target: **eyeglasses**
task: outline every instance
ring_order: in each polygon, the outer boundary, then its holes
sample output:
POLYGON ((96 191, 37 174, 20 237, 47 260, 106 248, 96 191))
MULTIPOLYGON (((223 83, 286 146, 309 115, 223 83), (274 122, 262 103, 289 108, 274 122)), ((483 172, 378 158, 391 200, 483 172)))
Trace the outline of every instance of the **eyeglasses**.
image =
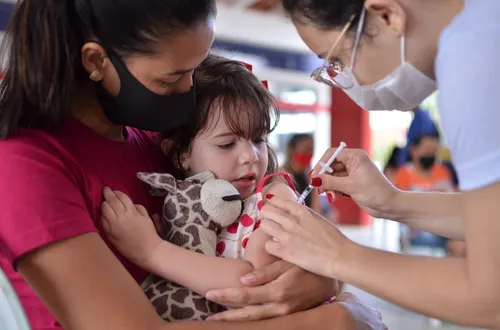
POLYGON ((340 34, 328 53, 322 66, 321 66, 312 72, 311 77, 315 80, 319 82, 324 83, 330 86, 343 89, 347 89, 353 87, 353 82, 350 76, 344 72, 344 68, 343 64, 337 61, 331 61, 331 57, 334 51, 351 25, 357 15, 354 14, 350 16, 349 20, 344 27, 340 33, 340 34))

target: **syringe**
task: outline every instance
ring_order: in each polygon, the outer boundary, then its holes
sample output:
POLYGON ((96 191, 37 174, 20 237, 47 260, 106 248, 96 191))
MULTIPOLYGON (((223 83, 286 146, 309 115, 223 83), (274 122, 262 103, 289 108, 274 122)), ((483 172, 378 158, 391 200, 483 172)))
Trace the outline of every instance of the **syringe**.
MULTIPOLYGON (((319 164, 323 166, 317 175, 321 175, 325 173, 329 170, 331 165, 337 157, 342 150, 346 147, 346 144, 342 141, 337 149, 327 162, 327 163, 323 164, 319 164)), ((297 202, 301 204, 303 204, 308 195, 309 195, 314 188, 312 185, 309 185, 302 193, 298 199, 297 202)))

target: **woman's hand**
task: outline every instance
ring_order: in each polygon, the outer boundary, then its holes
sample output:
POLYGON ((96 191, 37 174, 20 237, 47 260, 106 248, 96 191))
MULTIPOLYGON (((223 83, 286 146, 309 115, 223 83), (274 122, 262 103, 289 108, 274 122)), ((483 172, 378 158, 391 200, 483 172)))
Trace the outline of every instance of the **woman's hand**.
POLYGON ((280 260, 243 277, 242 282, 245 287, 216 290, 207 293, 207 298, 217 303, 235 308, 213 316, 208 320, 231 321, 251 321, 277 317, 308 309, 328 300, 332 295, 336 294, 337 283, 331 279, 315 275, 284 261, 280 260))
POLYGON ((128 259, 144 269, 148 269, 148 265, 155 249, 159 246, 162 241, 156 232, 155 225, 144 207, 140 205, 134 205, 130 198, 120 191, 113 191, 109 188, 104 188, 104 197, 105 201, 101 204, 101 209, 103 226, 108 238, 115 247, 128 259))
MULTIPOLYGON (((311 172, 312 184, 317 188, 330 194, 329 199, 334 200, 336 191, 349 196, 364 210, 372 216, 377 217, 386 217, 385 215, 390 212, 393 201, 399 192, 379 170, 369 157, 365 151, 358 149, 349 149, 345 148, 338 156, 332 168, 334 173, 316 176, 320 169, 319 165, 311 172)), ((321 162, 326 163, 337 148, 333 148, 326 151, 322 157, 321 162)))
POLYGON ((264 232, 273 237, 273 240, 268 241, 265 247, 267 252, 311 272, 327 277, 333 278, 337 276, 335 269, 340 259, 346 252, 349 246, 355 244, 348 239, 331 223, 326 219, 315 213, 310 209, 295 202, 282 199, 274 196, 262 209, 262 222, 260 227, 264 232))

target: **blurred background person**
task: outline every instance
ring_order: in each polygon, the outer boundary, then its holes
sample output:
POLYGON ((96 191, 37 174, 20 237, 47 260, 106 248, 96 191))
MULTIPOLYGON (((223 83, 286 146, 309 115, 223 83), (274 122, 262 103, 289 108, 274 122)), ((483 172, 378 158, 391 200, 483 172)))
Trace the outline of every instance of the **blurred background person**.
POLYGON ((398 146, 394 146, 385 165, 383 170, 383 174, 393 183, 394 183, 395 173, 396 175, 397 170, 400 166, 398 160, 402 149, 398 146))
POLYGON ((407 143, 405 147, 399 152, 398 157, 398 164, 399 166, 407 164, 410 160, 410 145, 412 140, 413 142, 416 138, 425 134, 435 135, 439 135, 439 131, 437 126, 431 117, 429 112, 418 107, 413 110, 413 118, 407 132, 407 143))
MULTIPOLYGON (((443 165, 437 162, 440 145, 439 134, 435 133, 425 134, 415 137, 410 143, 409 153, 410 157, 410 162, 400 167, 396 172, 393 183, 400 189, 410 191, 432 191, 451 192, 455 190, 449 170, 443 165)), ((423 246, 442 249, 446 252, 447 239, 433 234, 417 230, 401 225, 401 249, 405 251, 412 246, 423 246)))
MULTIPOLYGON (((282 168, 293 176, 296 190, 300 194, 310 183, 309 173, 312 168, 311 163, 314 151, 314 140, 311 134, 302 133, 292 135, 287 145, 286 161, 282 168)), ((316 190, 313 190, 305 200, 306 205, 318 213, 322 214, 320 203, 319 196, 316 190)))

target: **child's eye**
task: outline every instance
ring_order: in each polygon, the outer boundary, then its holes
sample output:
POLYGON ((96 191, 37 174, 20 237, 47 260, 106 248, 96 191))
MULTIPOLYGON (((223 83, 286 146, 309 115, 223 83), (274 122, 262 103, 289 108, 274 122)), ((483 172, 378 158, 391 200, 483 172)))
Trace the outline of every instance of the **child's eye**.
POLYGON ((218 146, 219 148, 224 149, 228 149, 232 148, 235 144, 234 142, 230 142, 228 143, 222 144, 218 146))

